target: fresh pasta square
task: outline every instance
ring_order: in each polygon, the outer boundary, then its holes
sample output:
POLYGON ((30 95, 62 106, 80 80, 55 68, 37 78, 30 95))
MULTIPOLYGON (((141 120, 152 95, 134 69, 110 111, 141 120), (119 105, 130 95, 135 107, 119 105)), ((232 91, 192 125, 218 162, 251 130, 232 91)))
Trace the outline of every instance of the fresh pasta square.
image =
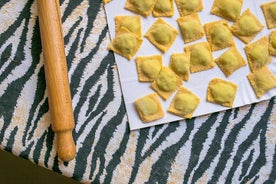
POLYGON ((175 0, 178 10, 181 16, 183 16, 198 12, 202 10, 203 10, 203 5, 202 0, 175 0))
POLYGON ((122 27, 120 31, 117 33, 115 37, 109 45, 108 48, 118 54, 128 59, 129 60, 134 56, 140 47, 142 43, 143 40, 135 34, 126 29, 127 28, 122 27))
POLYGON ((173 43, 175 39, 178 34, 178 31, 163 20, 164 19, 158 18, 155 22, 149 29, 145 35, 146 38, 156 47, 160 50, 160 51, 165 52, 170 48, 173 43))
POLYGON ((151 88, 156 91, 159 96, 160 96, 165 100, 167 100, 172 94, 174 92, 182 85, 182 81, 180 77, 173 72, 170 68, 164 66, 159 73, 159 74, 155 79, 151 85, 151 88))
POLYGON ((146 123, 152 121, 160 119, 164 116, 164 114, 162 106, 158 97, 155 93, 154 93, 142 97, 136 100, 134 103, 136 110, 137 111, 139 116, 142 121, 142 122, 146 123))
POLYGON ((260 98, 271 89, 276 87, 276 78, 272 72, 266 67, 262 67, 264 68, 261 68, 248 75, 247 76, 248 79, 257 97, 260 98))
POLYGON ((242 41, 247 44, 248 43, 255 38, 255 37, 264 27, 262 24, 254 14, 248 9, 236 20, 238 21, 234 22, 231 28, 231 29, 235 36, 236 36, 242 41))
POLYGON ((269 54, 272 55, 276 56, 276 30, 275 30, 271 32, 269 38, 269 54))
POLYGON ((168 110, 168 112, 169 112, 184 118, 192 118, 192 116, 194 112, 198 106, 200 102, 200 98, 189 90, 183 87, 181 87, 176 94, 173 99, 168 110))
POLYGON ((215 60, 215 61, 221 70, 222 70, 226 77, 228 77, 237 70, 242 67, 246 65, 246 62, 241 55, 238 50, 235 46, 233 46, 225 52, 219 57, 215 60))
POLYGON ((181 79, 187 81, 189 80, 190 66, 190 53, 173 53, 171 56, 169 66, 181 79))
POLYGON ((158 75, 162 67, 162 55, 153 55, 149 56, 138 56, 136 59, 136 63, 138 78, 140 82, 152 82, 158 75))
POLYGON ((190 71, 191 73, 198 72, 212 68, 215 66, 215 63, 212 55, 210 46, 208 42, 201 42, 199 43, 198 43, 185 47, 185 51, 188 52, 190 52, 190 71))
POLYGON ((272 2, 266 3, 262 5, 261 6, 262 10, 265 17, 265 19, 267 26, 269 29, 274 28, 276 27, 276 1, 272 2))
POLYGON ((210 102, 214 103, 227 107, 232 107, 234 102, 238 86, 235 84, 229 81, 224 80, 219 78, 215 78, 211 80, 208 86, 207 93, 207 101, 210 102))
POLYGON ((216 21, 208 23, 205 24, 204 27, 207 39, 211 47, 211 50, 214 51, 220 50, 226 48, 226 47, 230 47, 234 45, 234 40, 231 32, 228 25, 227 21, 221 20, 217 21, 216 21))
POLYGON ((157 0, 153 10, 153 16, 158 17, 170 17, 174 15, 174 11, 173 0, 157 0))
POLYGON ((219 16, 231 21, 236 21, 237 19, 240 15, 241 9, 243 4, 243 0, 215 0, 211 10, 211 13, 215 15, 219 16))
POLYGON ((201 24, 200 19, 197 13, 193 13, 195 14, 192 14, 181 17, 178 18, 177 21, 179 27, 183 38, 185 43, 191 42, 199 39, 203 37, 204 35, 204 30, 201 24))
POLYGON ((263 37, 258 40, 250 44, 245 47, 245 51, 248 59, 248 61, 251 71, 254 71, 265 66, 272 61, 272 57, 269 54, 268 44, 268 40, 267 37, 263 37))

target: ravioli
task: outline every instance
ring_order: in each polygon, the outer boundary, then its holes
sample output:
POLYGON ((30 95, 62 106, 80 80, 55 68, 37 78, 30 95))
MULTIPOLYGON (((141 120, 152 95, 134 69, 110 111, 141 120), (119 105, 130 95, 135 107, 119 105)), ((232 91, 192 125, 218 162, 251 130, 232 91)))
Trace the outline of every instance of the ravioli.
POLYGON ((136 64, 137 68, 138 78, 140 82, 152 82, 158 75, 162 67, 162 55, 153 55, 151 56, 138 56, 136 59, 136 64))
POLYGON ((191 73, 198 72, 212 68, 215 66, 215 62, 214 62, 210 47, 209 43, 207 42, 202 42, 198 43, 185 47, 185 51, 188 52, 190 52, 190 71, 191 73))
POLYGON ((136 110, 137 111, 139 116, 142 121, 142 122, 146 123, 152 121, 160 119, 164 116, 164 114, 161 103, 158 97, 155 93, 151 94, 150 94, 136 100, 134 103, 136 110))
POLYGON ((237 21, 232 25, 231 29, 234 35, 238 37, 239 39, 245 43, 249 43, 251 40, 255 38, 255 37, 264 27, 254 14, 248 9, 237 19, 237 21))
POLYGON ((238 50, 235 46, 233 46, 225 52, 219 57, 215 60, 215 61, 221 70, 222 70, 226 77, 228 77, 237 70, 242 67, 246 65, 246 62, 241 55, 238 50))
POLYGON ((182 17, 178 18, 177 21, 178 24, 183 38, 185 43, 188 43, 199 39, 203 37, 204 35, 204 31, 200 21, 200 19, 197 13, 195 13, 182 17))
POLYGON ((146 38, 156 47, 160 50, 160 51, 165 52, 170 48, 173 43, 175 39, 178 34, 178 31, 176 30, 162 19, 160 18, 158 18, 158 19, 149 29, 145 35, 146 38))
POLYGON ((236 21, 237 19, 240 15, 241 9, 243 4, 243 0, 215 0, 211 10, 211 13, 215 15, 219 16, 231 21, 236 21))
POLYGON ((190 53, 173 53, 170 60, 169 67, 183 80, 188 81, 189 79, 190 57, 190 53))
POLYGON ((207 93, 207 101, 210 102, 214 103, 227 107, 232 107, 234 102, 237 90, 237 85, 229 81, 224 80, 219 78, 215 78, 211 80, 208 86, 207 93))
POLYGON ((184 118, 192 118, 192 116, 194 112, 198 106, 200 102, 200 98, 193 93, 189 90, 183 87, 181 87, 176 94, 173 99, 168 110, 168 112, 169 112, 184 118))
POLYGON ((170 17, 174 15, 174 13, 173 0, 157 0, 153 10, 153 16, 158 17, 170 17))
POLYGON ((160 96, 165 100, 167 100, 172 94, 174 92, 182 85, 182 81, 180 77, 173 72, 170 68, 163 66, 157 77, 155 79, 151 85, 151 88, 156 91, 159 96, 160 96))
POLYGON ((108 49, 113 51, 118 54, 128 59, 129 60, 134 56, 139 49, 141 45, 143 40, 135 34, 123 27, 120 30, 110 44, 109 43, 108 49))
POLYGON ((268 41, 267 37, 263 37, 253 43, 250 44, 245 47, 245 51, 247 56, 249 65, 252 72, 260 68, 265 66, 272 61, 272 57, 269 54, 268 45, 268 41))
POLYGON ((218 20, 220 21, 211 22, 204 25, 204 27, 207 39, 211 47, 211 50, 214 51, 220 50, 226 48, 226 47, 230 47, 234 45, 234 42, 233 37, 228 25, 227 21, 222 20, 218 20))
POLYGON ((178 10, 180 14, 180 16, 183 16, 191 14, 203 10, 203 7, 202 0, 175 0, 178 10))
POLYGON ((265 19, 267 26, 269 29, 274 28, 276 28, 276 1, 272 2, 266 3, 262 5, 261 6, 262 10, 265 17, 265 19))
POLYGON ((142 36, 142 30, 141 21, 141 17, 139 16, 116 16, 115 19, 115 32, 117 33, 123 27, 127 29, 135 34, 140 37, 142 36))
POLYGON ((156 0, 127 0, 125 4, 125 9, 129 10, 138 14, 145 16, 149 16, 152 12, 153 9, 156 2, 156 0))
POLYGON ((276 78, 272 72, 266 67, 262 67, 264 68, 261 68, 248 75, 247 76, 248 79, 257 97, 260 98, 271 89, 276 87, 276 78))
POLYGON ((276 56, 276 30, 275 30, 271 32, 269 38, 269 54, 272 55, 276 56))

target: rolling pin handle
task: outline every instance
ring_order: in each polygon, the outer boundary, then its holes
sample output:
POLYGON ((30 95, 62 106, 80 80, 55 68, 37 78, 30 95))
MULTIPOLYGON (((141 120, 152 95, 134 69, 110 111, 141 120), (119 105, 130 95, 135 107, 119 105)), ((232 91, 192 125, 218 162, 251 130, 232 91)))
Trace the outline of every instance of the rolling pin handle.
POLYGON ((59 158, 63 161, 69 161, 73 159, 75 157, 76 149, 72 134, 72 132, 70 131, 63 131, 61 132, 56 132, 57 140, 57 150, 59 158))

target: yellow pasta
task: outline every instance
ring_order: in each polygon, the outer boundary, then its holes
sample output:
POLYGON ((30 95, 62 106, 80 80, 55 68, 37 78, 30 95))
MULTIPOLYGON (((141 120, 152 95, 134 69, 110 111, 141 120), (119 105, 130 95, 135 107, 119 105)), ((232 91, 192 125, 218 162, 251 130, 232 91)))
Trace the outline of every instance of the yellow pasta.
POLYGON ((237 85, 231 82, 219 78, 215 78, 211 80, 208 86, 207 93, 207 101, 210 102, 214 103, 219 104, 226 107, 232 107, 234 102, 237 90, 237 85))
POLYGON ((215 66, 215 62, 214 62, 210 47, 209 43, 207 42, 202 42, 198 43, 185 47, 185 51, 188 52, 190 52, 190 71, 191 73, 198 72, 212 68, 215 66))
POLYGON ((255 37, 264 27, 254 14, 248 9, 237 19, 237 21, 232 25, 231 29, 234 34, 241 40, 245 43, 249 43, 251 40, 255 38, 255 37))
POLYGON ((137 68, 138 78, 140 82, 150 82, 154 80, 158 75, 162 67, 162 56, 160 55, 153 55, 151 56, 138 56, 136 59, 136 64, 137 68))
POLYGON ((189 80, 190 61, 190 53, 173 53, 170 60, 169 67, 183 80, 189 80))
POLYGON ((204 35, 204 31, 200 21, 200 19, 197 13, 195 13, 182 17, 178 18, 177 21, 178 24, 185 43, 191 42, 192 41, 197 40, 203 37, 204 35))
POLYGON ((135 34, 140 37, 142 36, 142 30, 141 21, 141 17, 139 16, 116 16, 115 19, 115 32, 117 33, 123 27, 127 29, 135 34))
POLYGON ((153 10, 153 16, 158 17, 170 17, 174 15, 173 0, 157 0, 153 10))
POLYGON ((141 120, 145 123, 156 120, 160 119, 164 116, 164 112, 163 111, 162 106, 158 97, 155 93, 151 94, 150 94, 138 99, 134 102, 135 107, 141 120))
POLYGON ((158 19, 149 29, 145 35, 146 38, 156 47, 160 50, 160 51, 165 52, 170 48, 174 41, 178 33, 178 31, 173 28, 173 27, 166 23, 163 19, 159 18, 158 19))
POLYGON ((215 0, 213 5, 212 8, 211 13, 224 18, 231 21, 236 21, 236 20, 240 15, 241 10, 243 2, 243 0, 215 0))
POLYGON ((103 3, 106 4, 112 1, 113 0, 103 0, 103 3))
POLYGON ((197 12, 201 11, 202 9, 203 11, 203 7, 202 0, 175 0, 178 10, 181 16, 183 16, 197 12))
POLYGON ((125 9, 129 10, 141 15, 148 16, 150 15, 153 9, 156 2, 156 0, 127 0, 125 5, 125 9))
POLYGON ((198 106, 199 102, 200 102, 200 98, 193 93, 187 89, 183 87, 181 87, 173 99, 169 108, 168 111, 169 112, 184 118, 192 118, 192 116, 194 112, 198 106))
POLYGON ((272 2, 266 3, 262 5, 261 6, 262 10, 264 14, 267 26, 269 29, 274 28, 276 27, 276 1, 272 2))
POLYGON ((220 21, 211 22, 204 25, 204 27, 207 39, 211 47, 211 50, 214 51, 220 50, 226 48, 226 47, 230 47, 234 45, 234 42, 233 37, 228 25, 227 21, 222 20, 218 20, 220 21))
POLYGON ((172 94, 174 92, 182 85, 182 81, 180 77, 173 72, 170 68, 164 66, 159 73, 159 74, 155 79, 151 85, 151 88, 157 92, 164 100, 168 99, 172 94))
POLYGON ((248 75, 247 76, 248 79, 257 97, 260 98, 271 89, 276 87, 276 79, 274 75, 267 67, 262 67, 264 68, 261 68, 248 75))
POLYGON ((128 59, 129 60, 134 56, 140 47, 142 43, 142 39, 140 38, 135 34, 129 31, 125 28, 123 27, 116 35, 115 37, 109 45, 108 48, 118 54, 128 59))
POLYGON ((218 58, 215 61, 220 68, 222 70, 226 77, 230 76, 231 74, 243 66, 247 65, 245 61, 235 46, 233 46, 225 52, 218 58))
POLYGON ((269 54, 268 45, 268 41, 267 37, 263 37, 253 43, 250 44, 245 47, 245 51, 247 56, 249 65, 252 72, 262 67, 263 67, 272 61, 272 57, 269 54))
POLYGON ((271 32, 269 38, 269 54, 272 55, 276 56, 276 30, 275 30, 271 32))

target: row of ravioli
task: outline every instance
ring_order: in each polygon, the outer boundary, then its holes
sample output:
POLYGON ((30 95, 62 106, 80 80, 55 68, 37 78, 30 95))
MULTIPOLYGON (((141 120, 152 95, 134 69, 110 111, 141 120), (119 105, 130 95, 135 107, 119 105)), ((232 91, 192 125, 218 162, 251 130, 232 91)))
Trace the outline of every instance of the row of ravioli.
MULTIPOLYGON (((247 44, 256 37, 256 36, 264 27, 255 15, 248 9, 246 9, 241 16, 240 15, 230 28, 226 20, 220 20, 208 23, 202 26, 197 12, 177 19, 180 30, 185 43, 191 42, 200 39, 206 34, 207 41, 209 42, 212 51, 220 50, 229 47, 236 46, 233 38, 233 34, 242 41, 247 44)), ((141 16, 117 16, 115 19, 116 31, 116 35, 109 48, 118 54, 123 56, 130 60, 138 51, 143 41, 142 36, 141 16)), ((144 36, 146 38, 156 47, 162 52, 166 52, 173 44, 179 32, 161 18, 158 18, 149 29, 144 36)), ((268 4, 263 4, 263 11, 267 21, 267 25, 271 27, 276 27, 276 17, 264 12, 269 12, 266 7, 269 5, 276 8, 276 1, 268 4)), ((273 38, 269 48, 270 53, 275 55, 276 49, 273 44, 273 38)))
MULTIPOLYGON (((264 27, 255 15, 248 9, 240 16, 240 10, 236 12, 231 11, 226 7, 232 7, 233 3, 240 2, 240 9, 243 1, 239 1, 215 0, 211 13, 215 14, 229 20, 234 21, 233 25, 229 28, 228 21, 222 20, 208 23, 202 26, 197 11, 204 9, 200 0, 200 8, 196 8, 194 12, 186 12, 181 9, 179 5, 181 1, 176 1, 181 16, 177 20, 185 44, 199 39, 206 35, 207 41, 194 44, 185 47, 185 52, 181 53, 172 53, 169 67, 162 66, 162 55, 140 56, 136 57, 136 65, 139 82, 151 82, 151 87, 162 99, 166 100, 177 91, 167 112, 169 112, 185 118, 191 118, 200 101, 200 99, 192 92, 182 86, 182 80, 189 80, 189 74, 209 69, 215 67, 215 62, 227 77, 241 67, 245 66, 246 62, 241 55, 235 45, 233 34, 246 44, 245 49, 251 73, 247 77, 257 97, 260 98, 269 90, 276 87, 276 78, 266 65, 272 61, 271 55, 276 55, 276 31, 272 31, 269 38, 263 37, 253 43, 248 44, 264 27), (231 47, 219 57, 214 60, 211 52, 223 49, 231 47)), ((123 56, 130 60, 136 53, 142 43, 141 19, 140 16, 117 16, 115 19, 116 31, 116 35, 109 46, 114 52, 123 56)), ((178 33, 179 32, 161 18, 158 18, 154 24, 150 27, 145 36, 150 42, 162 52, 166 52, 172 45, 178 33)), ((238 86, 231 82, 219 78, 215 78, 209 82, 206 98, 208 102, 216 103, 228 107, 232 107, 238 86)), ((155 93, 137 99, 134 103, 140 118, 144 122, 154 121, 163 117, 164 113, 160 101, 155 93)), ((271 10, 276 6, 276 2, 262 4, 262 8, 268 28, 276 27, 276 17, 271 10)), ((156 1, 155 8, 145 14, 141 12, 139 7, 143 1, 139 1, 127 0, 125 8, 147 17, 152 11, 154 16, 169 16, 162 14, 156 14, 157 4, 166 0, 156 1)))
MULTIPOLYGON (((204 9, 203 5, 202 0, 127 0, 125 4, 125 9, 129 10, 143 16, 148 16, 152 13, 154 17, 172 17, 174 14, 174 2, 175 2, 179 13, 181 17, 183 17, 203 10, 204 9)), ((210 13, 221 17, 227 20, 235 22, 240 16, 244 0, 214 0, 214 2, 210 13)), ((270 30, 270 28, 276 27, 275 16, 276 18, 276 7, 275 2, 269 2, 271 3, 266 3, 261 6, 263 12, 266 19, 267 26, 270 30)), ((109 2, 112 0, 103 0, 104 4, 109 2)))

